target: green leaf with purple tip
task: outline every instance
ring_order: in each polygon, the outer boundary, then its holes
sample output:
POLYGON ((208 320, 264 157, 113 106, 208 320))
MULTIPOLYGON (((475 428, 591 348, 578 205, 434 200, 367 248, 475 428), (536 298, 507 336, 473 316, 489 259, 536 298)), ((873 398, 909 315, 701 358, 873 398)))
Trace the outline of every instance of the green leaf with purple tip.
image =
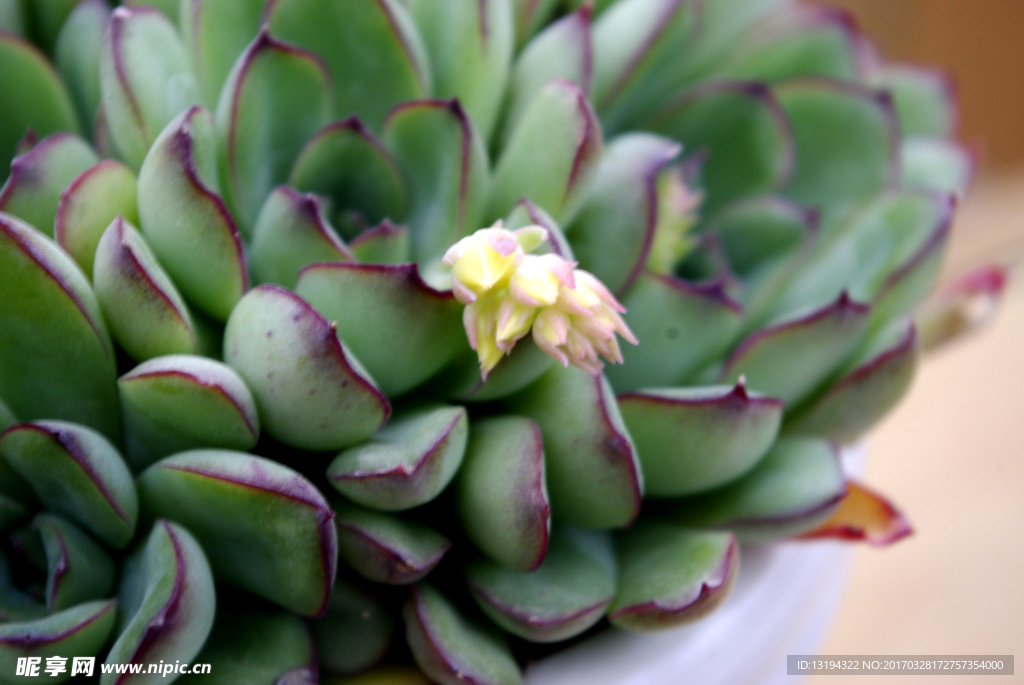
POLYGON ((524 391, 507 402, 509 411, 533 418, 540 427, 543 438, 548 487, 553 515, 560 520, 593 528, 612 528, 626 526, 638 516, 642 498, 643 482, 635 447, 624 424, 610 384, 603 376, 595 377, 574 367, 566 369, 555 367, 524 391))
POLYGON ((750 388, 782 400, 788 409, 794 407, 824 382, 857 347, 867 332, 870 321, 870 311, 868 307, 852 300, 844 291, 835 302, 807 313, 800 314, 752 333, 735 349, 726 361, 720 377, 727 382, 735 382, 743 375, 750 388))
POLYGON ((451 546, 451 542, 441 534, 416 521, 346 503, 335 506, 340 558, 364 577, 374 582, 401 585, 417 582, 434 568, 451 546))
POLYGON ((465 408, 450 406, 427 406, 396 417, 367 443, 342 452, 328 467, 327 477, 341 493, 360 504, 384 511, 401 511, 432 501, 451 481, 463 460, 469 427, 465 408))
POLYGON ((932 291, 939 278, 947 246, 950 240, 953 207, 952 198, 946 196, 948 213, 935 224, 927 238, 892 271, 878 289, 873 306, 873 328, 877 329, 888 323, 910 316, 932 291))
POLYGON ((330 70, 334 92, 334 118, 341 118, 356 114, 372 128, 376 128, 390 109, 399 102, 427 97, 432 91, 430 68, 425 48, 405 5, 397 0, 351 0, 343 4, 321 2, 317 0, 272 0, 264 7, 264 17, 273 35, 319 55, 330 70))
POLYGON ((585 631, 602 618, 615 595, 617 569, 610 536, 603 532, 559 526, 554 529, 548 551, 543 563, 533 572, 518 571, 489 560, 479 559, 470 563, 466 570, 467 582, 475 600, 485 614, 506 631, 532 642, 555 642, 568 639, 585 631))
POLYGON ((447 599, 431 586, 423 584, 414 587, 403 608, 407 641, 417 664, 430 679, 444 685, 461 685, 467 681, 484 685, 521 685, 522 677, 519 668, 501 635, 492 629, 483 627, 465 618, 447 599))
POLYGON ((54 62, 70 91, 85 129, 92 131, 101 97, 100 88, 100 57, 105 33, 110 20, 111 9, 105 0, 83 0, 78 3, 65 21, 57 37, 54 53, 54 62))
POLYGON ((330 120, 330 93, 328 72, 317 56, 276 40, 263 30, 238 58, 223 88, 215 114, 216 127, 220 145, 220 168, 224 197, 239 222, 244 237, 249 237, 260 210, 273 188, 286 181, 294 160, 307 140, 330 120))
POLYGON ((310 138, 296 158, 288 179, 288 184, 299 190, 319 194, 329 199, 332 215, 347 239, 354 236, 356 223, 350 218, 353 214, 366 223, 374 224, 388 218, 394 221, 405 220, 409 200, 406 182, 394 159, 384 146, 355 116, 343 121, 330 124, 310 138))
POLYGON ((908 389, 915 372, 920 352, 916 331, 912 324, 898 322, 879 335, 852 362, 847 364, 840 378, 821 395, 786 419, 785 434, 822 437, 844 444, 852 443, 893 408, 908 389))
MULTIPOLYGON (((0 397, 0 432, 17 423, 18 421, 15 415, 0 397)), ((2 483, 2 477, 0 477, 0 483, 2 483)))
POLYGON ((46 417, 78 421, 98 429, 115 438, 120 430, 115 383, 116 376, 114 350, 94 295, 85 277, 69 257, 51 240, 21 221, 0 212, 0 293, 0 319, 5 323, 0 329, 0 394, 19 418, 25 420, 46 417))
POLYGON ((541 87, 530 100, 495 165, 487 214, 494 218, 505 216, 521 198, 528 199, 546 211, 561 225, 568 225, 577 214, 597 171, 602 154, 601 126, 584 92, 574 83, 557 79, 541 87))
POLYGON ((69 516, 113 548, 123 548, 132 539, 138 515, 138 500, 131 474, 116 448, 102 435, 82 426, 54 421, 39 421, 11 427, 0 436, 0 454, 17 473, 30 483, 35 493, 49 510, 69 516))
POLYGON ((91 280, 96 249, 102 235, 114 219, 119 216, 135 226, 139 223, 136 199, 137 195, 137 179, 130 169, 115 160, 105 159, 85 170, 61 191, 54 222, 54 237, 57 243, 72 257, 91 280))
POLYGON ((386 219, 380 224, 361 233, 353 239, 348 246, 358 261, 367 264, 389 264, 396 265, 411 262, 411 244, 408 228, 404 226, 396 226, 386 219))
MULTIPOLYGON (((112 600, 99 600, 85 603, 39 619, 6 623, 0 627, 0 668, 6 674, 15 674, 19 658, 40 657, 44 666, 48 657, 89 656, 100 655, 115 626, 117 601, 112 600)), ((66 681, 70 676, 70 662, 68 662, 67 672, 55 676, 44 676, 48 682, 58 683, 66 681)), ((41 666, 41 673, 46 673, 41 666)))
POLYGON ((392 111, 384 122, 382 138, 408 183, 409 211, 405 221, 409 225, 415 256, 422 262, 441 257, 450 245, 481 227, 489 182, 489 162, 483 139, 458 101, 427 100, 403 104, 392 111))
POLYGON ((700 368, 725 352, 739 330, 742 320, 740 305, 727 296, 720 285, 695 285, 677 278, 645 272, 641 275, 622 301, 627 310, 624 319, 642 343, 637 346, 623 346, 624 364, 607 366, 604 372, 618 392, 681 383, 692 377, 700 368))
POLYGON ((287 186, 279 186, 269 195, 252 229, 249 260, 253 281, 257 283, 273 283, 294 289, 300 269, 308 265, 319 262, 354 262, 353 255, 325 216, 321 201, 312 194, 302 194, 287 186))
POLYGON ((535 254, 554 253, 569 261, 575 261, 572 247, 562 230, 549 214, 529 200, 523 199, 515 205, 503 223, 504 228, 511 231, 528 226, 540 226, 548 232, 547 240, 535 250, 535 254))
POLYGON ((114 339, 131 358, 140 361, 163 355, 196 353, 198 341, 190 313, 173 282, 160 265, 138 230, 118 215, 105 232, 98 243, 93 266, 94 290, 114 339))
MULTIPOLYGON (((106 657, 105 664, 154 664, 160 661, 172 662, 177 661, 190 662, 200 651, 212 628, 216 604, 214 581, 209 564, 203 550, 192 534, 179 524, 159 518, 145 542, 124 564, 119 599, 122 618, 121 632, 106 657)), ((118 677, 113 671, 102 676, 99 682, 103 685, 142 684, 149 685, 165 681, 165 675, 148 673, 118 677)))
POLYGON ((868 81, 873 87, 891 91, 901 134, 904 138, 924 137, 950 138, 955 132, 956 114, 953 86, 949 78, 939 71, 908 65, 884 65, 868 75, 868 81))
POLYGON ((516 42, 517 48, 522 47, 538 29, 545 25, 559 4, 557 0, 511 0, 514 15, 516 42))
POLYGON ((0 163, 0 169, 6 168, 16 151, 16 147, 30 129, 38 136, 45 136, 58 131, 79 132, 79 125, 71 97, 59 76, 47 59, 38 49, 14 35, 2 34, 0 38, 0 72, 5 76, 0 82, 0 163))
POLYGON ((846 494, 846 485, 836 448, 824 440, 808 438, 784 438, 779 440, 754 469, 738 480, 712 491, 676 501, 665 507, 660 514, 670 520, 692 528, 728 529, 742 540, 765 540, 793 536, 814 528, 828 518, 846 494))
POLYGON ((195 356, 175 355, 150 360, 136 367, 117 381, 124 415, 126 456, 136 470, 144 468, 154 461, 176 452, 205 447, 246 451, 255 446, 259 436, 259 422, 255 402, 245 383, 231 367, 213 360, 195 356))
POLYGON ((320 665, 323 669, 333 673, 350 674, 363 672, 381 660, 391 645, 395 621, 391 614, 376 600, 365 592, 339 579, 334 586, 326 614, 309 625, 316 639, 317 653, 320 665))
POLYGON ((259 31, 264 0, 245 0, 233 2, 224 2, 220 0, 187 0, 179 14, 179 28, 204 104, 211 109, 216 107, 224 84, 236 61, 259 31))
POLYGON ((309 450, 337 450, 363 441, 379 429, 390 415, 391 405, 373 380, 339 339, 336 325, 319 314, 305 300, 279 286, 263 285, 245 295, 231 314, 224 334, 224 360, 239 372, 253 393, 264 430, 285 444, 309 450))
POLYGON ((635 631, 646 631, 666 628, 697 620, 716 608, 727 595, 737 573, 739 552, 736 540, 731 533, 701 532, 663 521, 646 521, 631 529, 617 534, 617 554, 620 571, 617 594, 609 609, 609 621, 617 627, 635 631))
POLYGON ((58 133, 45 138, 27 152, 15 158, 11 164, 11 174, 0 191, 0 210, 23 220, 50 237, 54 232, 54 221, 62 191, 81 173, 99 161, 98 157, 85 141, 73 134, 58 133))
POLYGON ((161 131, 141 167, 138 182, 138 207, 141 229, 152 249, 185 298, 209 315, 219 320, 226 320, 232 309, 247 288, 247 275, 240 239, 234 222, 216 191, 216 152, 213 122, 208 111, 197 105, 180 114, 161 131))
POLYGON ((332 263, 313 265, 301 271, 295 290, 325 317, 336 322, 338 335, 356 356, 389 397, 397 396, 423 383, 449 362, 465 339, 461 323, 463 308, 448 291, 435 290, 423 281, 415 264, 386 266, 332 263))
POLYGON ((630 133, 617 137, 608 143, 586 201, 568 230, 580 267, 592 273, 614 292, 624 292, 639 276, 648 260, 658 219, 658 195, 656 186, 659 173, 680 153, 680 146, 673 140, 645 133, 630 133))
MULTIPOLYGON (((726 208, 709 227, 708 231, 718 235, 732 271, 745 279, 760 282, 763 277, 760 271, 773 266, 781 260, 785 260, 812 238, 816 219, 814 213, 794 203, 775 196, 764 196, 735 203, 726 208)), ((764 299, 760 293, 752 291, 748 299, 755 300, 764 299)), ((759 287, 750 288, 756 291, 759 287)))
POLYGON ((969 152, 956 143, 937 138, 911 138, 902 140, 900 155, 900 187, 912 189, 929 189, 961 196, 966 192, 974 170, 974 161, 969 152))
POLYGON ((276 462, 249 454, 219 450, 195 450, 172 456, 153 464, 137 478, 141 499, 147 514, 170 518, 188 527, 203 547, 217 578, 261 596, 303 616, 316 616, 325 612, 337 565, 337 541, 332 511, 320 492, 300 474, 276 462))
POLYGON ((489 139, 503 104, 514 44, 514 22, 510 0, 411 0, 407 4, 425 45, 433 71, 434 83, 433 96, 444 98, 458 97, 470 118, 485 139, 489 139))
POLYGON ((504 416, 474 422, 457 483, 456 499, 462 527, 472 542, 491 559, 510 568, 525 572, 536 570, 545 558, 551 524, 551 509, 546 486, 544 445, 538 425, 529 419, 513 416, 504 416))
POLYGON ((45 550, 48 570, 46 590, 46 602, 49 612, 60 611, 84 602, 108 596, 113 587, 115 567, 110 557, 91 537, 67 520, 50 514, 39 514, 33 521, 33 527, 40 537, 45 550))
POLYGON ((133 169, 139 168, 158 135, 173 118, 190 106, 200 102, 198 89, 182 42, 174 26, 165 15, 150 7, 130 8, 121 7, 114 10, 100 56, 101 102, 111 138, 122 159, 133 169))
POLYGON ((636 445, 649 495, 655 497, 673 497, 707 490, 731 481, 753 468, 775 441, 782 418, 782 401, 747 392, 741 384, 732 388, 724 386, 640 390, 620 396, 619 404, 625 422, 636 445))

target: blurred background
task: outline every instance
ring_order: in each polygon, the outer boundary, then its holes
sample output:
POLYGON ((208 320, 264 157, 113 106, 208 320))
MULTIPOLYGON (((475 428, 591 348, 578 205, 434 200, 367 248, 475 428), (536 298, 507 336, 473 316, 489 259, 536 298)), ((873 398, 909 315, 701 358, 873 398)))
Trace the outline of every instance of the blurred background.
MULTIPOLYGON (((916 533, 888 549, 857 548, 841 610, 819 653, 833 655, 1016 654, 1016 676, 992 680, 990 676, 942 677, 940 683, 1024 681, 1024 492, 1024 270, 1014 270, 1003 304, 990 325, 966 340, 936 351, 922 363, 909 395, 871 436, 865 482, 890 496, 912 521, 916 533)), ((976 179, 959 212, 945 269, 945 281, 983 263, 1015 265, 1024 258, 1024 28, 1024 0, 827 0, 826 4, 848 9, 887 59, 937 66, 952 76, 959 96, 960 138, 978 154, 976 179)), ((808 679, 808 685, 907 683, 902 676, 819 676, 808 679)))

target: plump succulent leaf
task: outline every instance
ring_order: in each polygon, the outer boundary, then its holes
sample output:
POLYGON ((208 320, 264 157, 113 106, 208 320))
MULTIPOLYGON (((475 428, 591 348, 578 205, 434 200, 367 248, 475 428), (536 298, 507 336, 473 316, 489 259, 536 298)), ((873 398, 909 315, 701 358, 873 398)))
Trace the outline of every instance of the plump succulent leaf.
POLYGON ((235 223, 216 191, 216 146, 213 121, 208 111, 198 106, 188 109, 173 119, 160 133, 145 158, 138 179, 138 210, 142 232, 159 260, 186 298, 204 312, 221 321, 225 320, 247 288, 248 276, 240 239, 235 223))
POLYGON ((722 532, 701 532, 663 521, 646 521, 631 529, 617 534, 617 555, 619 567, 618 589, 609 609, 609 620, 614 626, 636 631, 654 630, 690 622, 704 616, 718 606, 728 593, 738 569, 738 546, 733 534, 722 532))
POLYGON ((254 447, 259 437, 259 420, 254 399, 245 383, 231 367, 213 360, 190 355, 172 355, 144 362, 119 378, 118 385, 124 419, 126 455, 129 462, 137 471, 172 453, 205 447, 244 451, 254 447))
POLYGON ((451 546, 451 542, 438 532, 412 519, 408 519, 347 503, 334 505, 340 557, 362 576, 374 582, 398 585, 415 583, 428 574, 440 561, 451 546))
POLYGON ((46 417, 80 422, 98 429, 110 437, 116 437, 120 430, 115 381, 115 353, 96 299, 83 274, 69 257, 52 241, 26 224, 0 212, 0 290, 5 294, 0 300, 0 317, 5 323, 0 329, 0 394, 22 421, 46 417))
POLYGON ((462 527, 472 542, 490 558, 508 567, 524 572, 536 570, 545 558, 551 524, 551 511, 546 486, 544 449, 540 429, 534 421, 517 416, 503 416, 473 423, 464 463, 459 473, 456 495, 462 527))
POLYGON ((595 528, 621 527, 629 524, 639 513, 643 489, 643 481, 635 448, 623 421, 610 384, 603 376, 596 378, 577 368, 563 369, 555 367, 534 384, 508 402, 509 411, 530 417, 536 421, 542 432, 548 485, 553 515, 563 521, 595 528))
POLYGON ((54 222, 62 190, 81 173, 100 160, 84 140, 75 135, 64 133, 57 133, 44 139, 25 153, 15 158, 11 163, 11 174, 0 191, 0 210, 23 220, 49 236, 53 235, 54 222))
POLYGON ((49 510, 63 514, 80 524, 112 547, 122 548, 132 539, 138 516, 138 500, 131 474, 117 449, 100 434, 83 426, 55 421, 38 421, 14 426, 0 435, 0 454, 17 473, 30 483, 35 493, 49 510))
POLYGON ((443 685, 459 685, 467 681, 488 685, 519 685, 523 680, 517 665, 500 634, 472 622, 459 613, 457 609, 434 588, 424 583, 413 588, 403 610, 406 627, 406 637, 416 662, 428 677, 443 685))
POLYGON ((336 324, 326 320, 301 298, 279 286, 263 285, 248 292, 234 309, 225 329, 224 358, 245 380, 255 398, 263 428, 273 437, 286 444, 308 450, 335 450, 362 442, 384 424, 390 414, 390 404, 371 378, 338 338, 336 324))
POLYGON ((96 249, 103 234, 118 215, 132 225, 139 225, 137 206, 137 179, 132 171, 116 160, 104 159, 81 173, 61 191, 53 226, 55 240, 75 261, 87 276, 92 279, 96 249))
POLYGON ((326 614, 310 624, 316 638, 317 654, 321 668, 331 672, 345 674, 359 673, 376 664, 386 653, 392 642, 395 620, 381 604, 365 592, 339 579, 334 586, 326 614))
POLYGON ((189 58, 192 71, 195 75, 203 104, 212 109, 217 106, 224 84, 236 61, 259 31, 264 0, 244 0, 226 3, 215 0, 187 0, 179 14, 179 29, 189 58))
POLYGON ((507 397, 529 386, 550 369, 554 364, 554 360, 541 350, 533 341, 533 339, 520 341, 511 352, 488 375, 486 380, 482 379, 477 355, 468 349, 457 355, 450 366, 439 376, 445 380, 438 386, 445 395, 467 402, 484 402, 507 397))
POLYGON ((975 160, 966 150, 948 141, 937 138, 913 138, 903 140, 900 151, 900 186, 909 189, 933 190, 962 196, 970 182, 975 168, 975 160))
POLYGON ((511 0, 514 15, 516 44, 517 48, 522 47, 535 32, 548 21, 559 3, 555 0, 511 0))
POLYGON ((453 406, 428 406, 410 411, 396 417, 366 443, 342 452, 328 467, 327 476, 334 487, 353 501, 384 511, 401 511, 432 501, 451 482, 463 461, 468 433, 468 418, 465 408, 453 406))
POLYGON ((111 9, 105 0, 82 0, 77 3, 63 24, 57 37, 54 52, 54 63, 68 87, 78 111, 79 119, 86 130, 92 130, 101 98, 99 61, 105 33, 110 20, 111 9))
POLYGON ((39 514, 33 519, 32 526, 41 539, 45 551, 47 564, 46 601, 47 609, 51 612, 63 611, 84 602, 108 597, 114 585, 115 566, 107 552, 86 533, 64 518, 50 514, 39 514))
POLYGON ((868 76, 868 83, 876 88, 891 92, 901 134, 904 138, 927 137, 947 137, 953 134, 956 121, 956 114, 952 91, 953 87, 949 78, 940 72, 925 68, 906 65, 885 65, 873 70, 868 76))
POLYGON ((522 572, 489 560, 479 559, 470 563, 466 570, 467 582, 478 605, 497 624, 510 633, 534 642, 557 642, 582 633, 602 618, 615 595, 617 574, 617 567, 610 536, 603 532, 559 526, 553 530, 549 548, 542 564, 533 572, 522 572))
POLYGON ((412 255, 411 243, 408 228, 404 226, 397 226, 385 219, 381 224, 365 231, 358 235, 348 246, 358 261, 369 264, 390 264, 395 265, 408 263, 412 255))
MULTIPOLYGON (((216 602, 213 576, 203 550, 193 536, 181 525, 162 519, 156 521, 145 543, 126 561, 119 594, 120 609, 123 614, 121 632, 108 653, 105 664, 141 664, 178 661, 189 662, 199 653, 211 630, 214 621, 216 602)), ((99 681, 103 685, 130 683, 156 684, 164 679, 164 675, 148 673, 121 675, 112 672, 103 675, 99 681)))
POLYGON ((848 493, 832 516, 818 527, 801 536, 804 539, 831 538, 864 541, 873 546, 887 546, 911 534, 913 530, 906 517, 881 495, 854 481, 847 481, 848 493))
POLYGON ((177 22, 179 15, 179 8, 182 3, 178 0, 124 0, 123 4, 129 7, 150 6, 156 8, 173 22, 177 22))
POLYGON ((174 519, 187 527, 201 543, 218 578, 279 604, 296 613, 311 617, 325 612, 337 565, 337 540, 332 511, 320 492, 298 473, 274 461, 244 453, 221 450, 194 450, 166 458, 150 466, 138 479, 141 500, 147 514, 174 519))
POLYGON ((642 390, 619 396, 619 405, 625 422, 636 445, 645 479, 647 494, 654 497, 680 496, 714 488, 735 479, 753 468, 775 441, 782 418, 782 401, 747 392, 741 384, 731 388, 726 386, 642 390))

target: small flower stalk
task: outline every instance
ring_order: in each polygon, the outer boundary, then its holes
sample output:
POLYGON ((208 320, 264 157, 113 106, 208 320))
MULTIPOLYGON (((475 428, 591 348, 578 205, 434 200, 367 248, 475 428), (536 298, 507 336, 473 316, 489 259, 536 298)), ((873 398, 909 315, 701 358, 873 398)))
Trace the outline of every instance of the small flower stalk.
POLYGON ((620 315, 627 311, 603 283, 589 272, 575 268, 577 264, 553 253, 531 254, 548 239, 547 229, 534 225, 510 231, 499 221, 491 227, 479 230, 456 243, 445 254, 444 263, 452 268, 452 289, 457 300, 466 305, 463 320, 470 346, 477 352, 484 379, 523 337, 531 333, 536 344, 564 367, 572 364, 596 376, 603 368, 602 358, 613 363, 622 363, 623 359, 616 335, 635 345, 639 342, 620 315))

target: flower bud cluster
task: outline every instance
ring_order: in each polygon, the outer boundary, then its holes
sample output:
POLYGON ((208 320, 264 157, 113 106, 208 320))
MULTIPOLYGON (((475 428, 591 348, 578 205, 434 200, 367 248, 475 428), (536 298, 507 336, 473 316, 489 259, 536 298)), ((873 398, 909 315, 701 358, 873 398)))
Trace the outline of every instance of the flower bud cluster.
POLYGON ((490 228, 481 229, 452 246, 444 256, 444 263, 452 267, 452 286, 455 297, 466 306, 463 319, 470 346, 477 352, 483 378, 531 331, 537 345, 565 367, 570 363, 595 375, 604 367, 601 358, 619 363, 623 361, 616 334, 633 344, 638 342, 621 317, 625 309, 598 279, 557 254, 529 254, 549 238, 546 229, 539 226, 529 226, 512 231, 503 228, 500 221, 490 228))

